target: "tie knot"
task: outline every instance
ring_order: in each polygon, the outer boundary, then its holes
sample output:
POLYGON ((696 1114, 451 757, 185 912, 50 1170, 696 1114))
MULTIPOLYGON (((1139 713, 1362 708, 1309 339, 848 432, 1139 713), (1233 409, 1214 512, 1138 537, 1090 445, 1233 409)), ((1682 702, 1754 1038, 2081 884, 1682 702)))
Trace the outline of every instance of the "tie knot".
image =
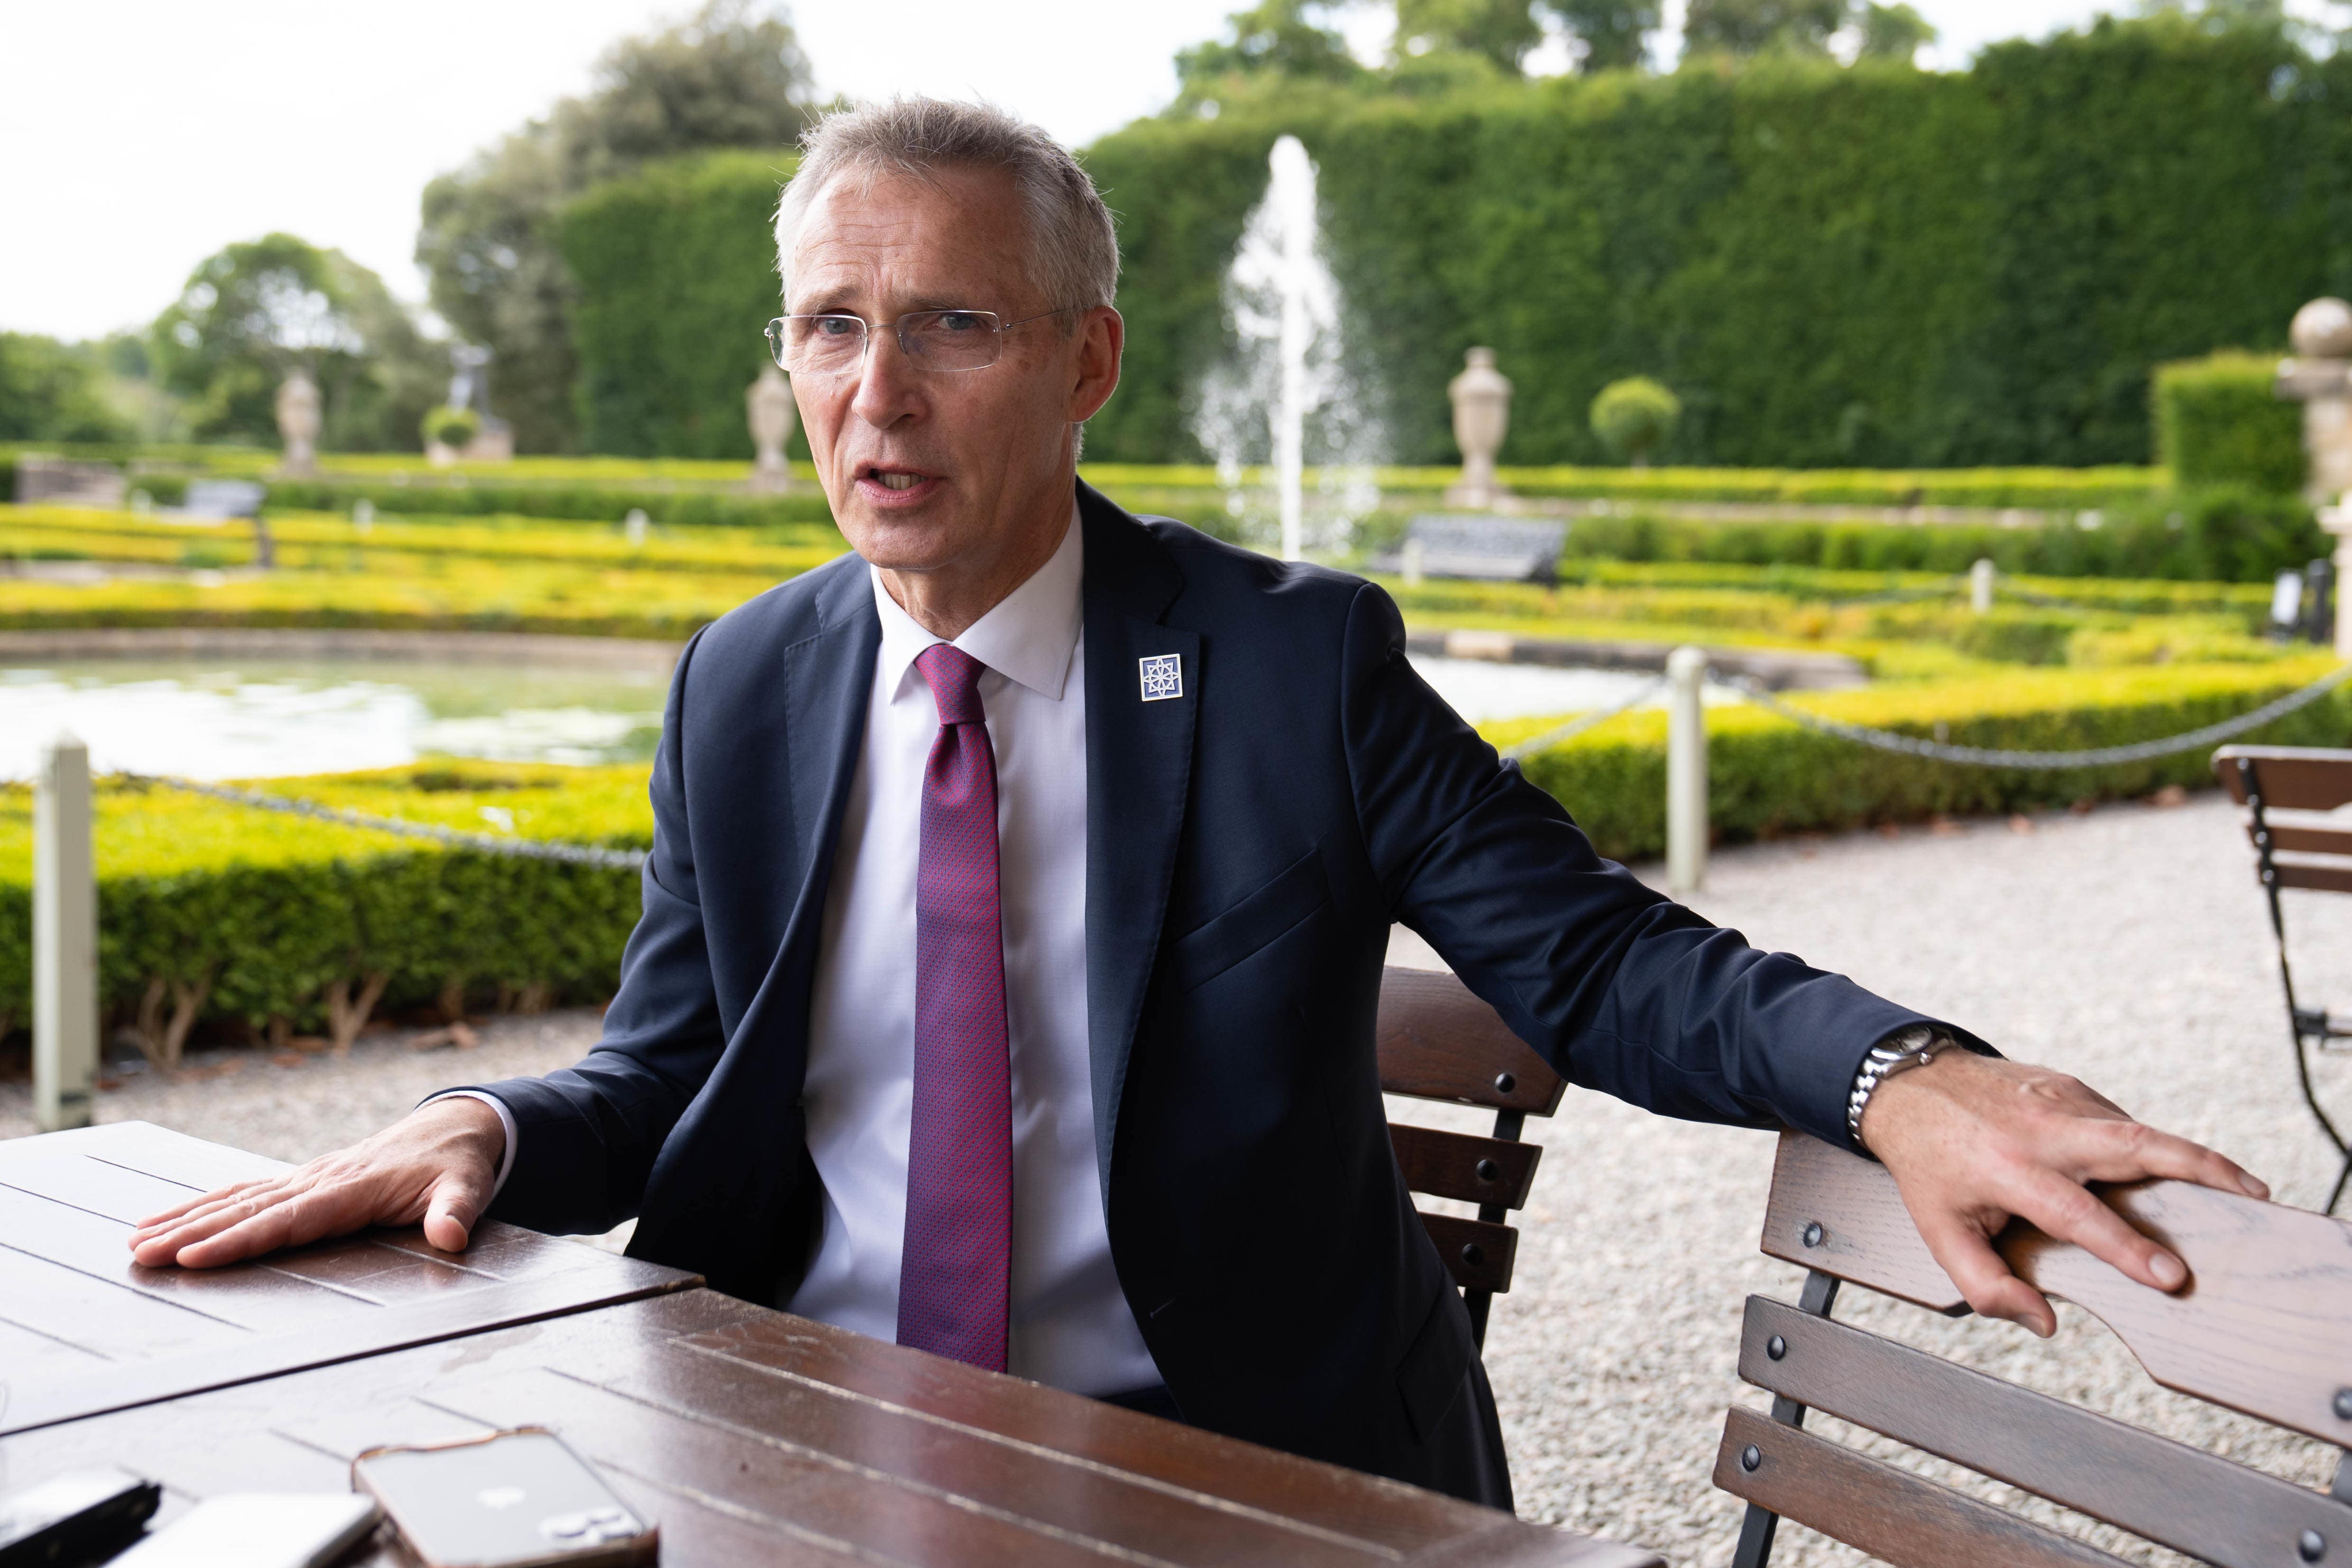
POLYGON ((939 643, 928 647, 917 658, 916 664, 933 694, 941 727, 984 722, 984 712, 978 690, 979 680, 987 668, 977 659, 947 643, 939 643))

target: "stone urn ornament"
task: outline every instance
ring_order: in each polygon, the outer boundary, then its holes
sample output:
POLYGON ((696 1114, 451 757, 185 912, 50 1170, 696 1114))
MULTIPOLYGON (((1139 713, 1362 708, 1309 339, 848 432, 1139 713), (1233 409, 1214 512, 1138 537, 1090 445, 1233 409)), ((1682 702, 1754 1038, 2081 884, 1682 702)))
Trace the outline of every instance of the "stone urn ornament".
POLYGON ((321 398, 319 389, 304 371, 298 368, 282 382, 275 399, 275 416, 284 447, 279 471, 288 475, 309 476, 317 473, 315 443, 321 428, 321 398))
POLYGON ((1512 383, 1496 370, 1495 352, 1487 347, 1472 347, 1466 352, 1465 369, 1450 382, 1447 392, 1453 406, 1453 430, 1464 460, 1461 479, 1444 493, 1447 504, 1480 508, 1489 507, 1509 492, 1496 478, 1496 459, 1507 432, 1512 383))
MULTIPOLYGON (((2306 302, 2294 315, 2289 332, 2294 355, 2280 362, 2273 388, 2280 398, 2303 402, 2304 441, 2307 461, 2306 498, 2317 504, 2316 521, 2336 539, 2335 581, 2341 585, 2352 565, 2352 304, 2331 296, 2306 302)), ((2336 595, 2336 647, 2339 657, 2352 658, 2352 595, 2336 595)))
POLYGON ((782 449, 795 429, 796 405, 788 382, 780 368, 770 363, 746 391, 747 417, 756 453, 749 487, 753 493, 780 494, 792 489, 791 472, 782 449))

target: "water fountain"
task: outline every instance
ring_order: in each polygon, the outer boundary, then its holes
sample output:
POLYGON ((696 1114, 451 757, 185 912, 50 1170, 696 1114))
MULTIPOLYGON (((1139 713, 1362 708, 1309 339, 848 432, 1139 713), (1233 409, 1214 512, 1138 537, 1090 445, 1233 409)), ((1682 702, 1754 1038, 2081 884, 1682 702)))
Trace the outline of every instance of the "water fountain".
POLYGON ((1342 542, 1352 519, 1377 502, 1368 468, 1380 442, 1344 370, 1339 290, 1318 249, 1317 170, 1299 140, 1286 134, 1271 149, 1267 192, 1248 220, 1225 287, 1225 301, 1238 353, 1213 372, 1203 385, 1196 432, 1217 463, 1231 509, 1238 517, 1248 510, 1240 479, 1245 456, 1264 449, 1274 470, 1282 557, 1300 560, 1308 545, 1305 476, 1311 420, 1328 510, 1342 542))

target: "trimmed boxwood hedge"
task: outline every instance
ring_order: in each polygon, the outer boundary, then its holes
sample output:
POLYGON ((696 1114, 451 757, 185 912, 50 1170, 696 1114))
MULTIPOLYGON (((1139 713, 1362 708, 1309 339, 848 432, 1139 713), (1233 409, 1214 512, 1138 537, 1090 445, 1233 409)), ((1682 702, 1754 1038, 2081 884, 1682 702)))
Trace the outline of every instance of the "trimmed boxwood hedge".
POLYGON ((2273 386, 2281 355, 2231 351, 2158 367, 2153 384, 2160 458, 2182 485, 2236 485, 2290 496, 2303 488, 2306 470, 2299 405, 2278 398, 2273 386))
MULTIPOLYGON (((324 1021, 326 987, 384 974, 383 1005, 423 1004, 452 985, 489 984, 557 999, 592 1000, 610 994, 640 900, 635 872, 467 851, 262 811, 178 792, 101 781, 97 798, 100 1003, 120 1012, 134 1006, 152 980, 211 984, 205 1016, 311 1030, 324 1021)), ((436 763, 376 773, 272 781, 262 786, 278 793, 482 833, 485 805, 509 815, 522 835, 635 848, 651 843, 644 767, 559 768, 436 763)), ((0 786, 0 1016, 25 1024, 30 1009, 31 791, 0 786)))
MULTIPOLYGON (((2197 789, 2212 784, 2209 749, 2142 763, 2093 769, 2032 771, 1946 764, 1824 736, 1748 706, 1708 710, 1709 816, 1716 841, 1728 843, 1961 815, 2021 812, 2093 800, 2142 796, 2171 784, 2197 789)), ((2117 745, 2186 732, 2245 711, 2324 674, 2334 660, 2321 658, 2261 666, 2019 672, 1991 679, 1801 696, 1794 700, 1830 717, 1959 745, 2053 751, 2117 745)), ((1562 802, 1605 855, 1626 860, 1657 857, 1664 848, 1665 718, 1643 711, 1608 723, 1522 761, 1525 775, 1562 802)), ((2341 746, 2352 740, 2352 695, 2342 689, 2243 739, 2279 744, 2341 746)), ((1525 721, 1486 728, 1501 745, 1540 732, 1542 721, 1525 721)))

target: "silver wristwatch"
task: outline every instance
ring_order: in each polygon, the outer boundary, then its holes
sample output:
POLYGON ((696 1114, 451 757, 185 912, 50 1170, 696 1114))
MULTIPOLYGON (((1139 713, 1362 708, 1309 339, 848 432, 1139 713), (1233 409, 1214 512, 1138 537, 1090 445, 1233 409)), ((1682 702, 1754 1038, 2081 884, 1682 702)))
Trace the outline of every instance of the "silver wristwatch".
POLYGON ((1861 1145, 1860 1129, 1865 1109, 1873 1094, 1885 1079, 1900 1072, 1931 1062, 1937 1052, 1953 1045, 1949 1037, 1927 1024, 1917 1024, 1902 1030, 1871 1049, 1856 1076, 1848 1100, 1847 1122, 1849 1132, 1857 1146, 1861 1145))

